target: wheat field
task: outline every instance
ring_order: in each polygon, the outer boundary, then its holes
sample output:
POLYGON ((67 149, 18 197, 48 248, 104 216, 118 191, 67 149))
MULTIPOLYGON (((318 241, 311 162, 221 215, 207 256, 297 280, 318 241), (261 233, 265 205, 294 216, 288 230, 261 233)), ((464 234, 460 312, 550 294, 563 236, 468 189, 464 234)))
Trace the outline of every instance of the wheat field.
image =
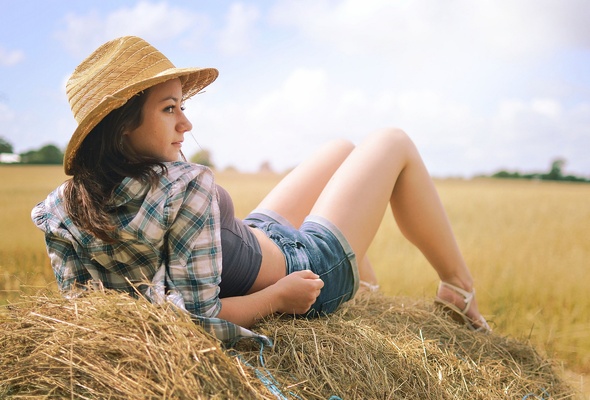
MULTIPOLYGON (((491 324, 496 334, 505 335, 530 343, 542 353, 560 363, 567 369, 586 374, 590 373, 590 296, 587 291, 590 279, 590 185, 582 184, 477 179, 473 180, 437 180, 436 184, 461 248, 475 278, 480 308, 491 324)), ((17 302, 22 293, 34 293, 40 290, 55 290, 54 278, 45 251, 43 235, 30 221, 30 209, 66 178, 60 166, 0 166, 0 303, 17 302)), ((420 253, 400 235, 391 215, 387 214, 370 250, 369 256, 378 274, 382 292, 391 295, 433 298, 438 278, 420 253)), ((245 216, 281 177, 273 174, 256 175, 224 172, 217 174, 217 181, 233 195, 237 216, 245 216)))

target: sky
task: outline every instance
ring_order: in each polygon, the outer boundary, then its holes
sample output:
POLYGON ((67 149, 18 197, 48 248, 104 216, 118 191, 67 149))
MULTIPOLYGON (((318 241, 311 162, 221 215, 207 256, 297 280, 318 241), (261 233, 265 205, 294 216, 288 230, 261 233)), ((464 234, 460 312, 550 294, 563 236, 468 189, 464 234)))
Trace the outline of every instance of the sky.
POLYGON ((199 1, 31 0, 24 2, 0 0, 0 136, 12 144, 17 154, 52 144, 64 149, 76 126, 65 93, 65 83, 75 67, 99 45, 118 36, 138 35, 163 52, 178 67, 215 67, 221 72, 217 81, 186 103, 186 112, 193 125, 192 135, 186 137, 182 151, 189 156, 201 149, 209 150, 218 169, 231 167, 253 173, 266 161, 278 172, 295 166, 327 140, 345 138, 358 143, 369 133, 388 127, 400 127, 412 137, 433 177, 468 177, 502 171, 547 172, 553 159, 565 159, 564 172, 590 178, 590 0, 355 0, 199 1))

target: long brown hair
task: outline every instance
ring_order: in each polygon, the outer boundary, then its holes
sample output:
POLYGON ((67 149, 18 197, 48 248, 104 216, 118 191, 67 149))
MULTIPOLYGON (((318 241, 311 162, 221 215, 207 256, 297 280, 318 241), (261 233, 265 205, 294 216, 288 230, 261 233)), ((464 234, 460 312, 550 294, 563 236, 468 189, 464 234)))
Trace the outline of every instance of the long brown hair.
POLYGON ((166 169, 162 163, 142 157, 125 148, 123 133, 139 127, 143 119, 142 111, 149 89, 134 96, 124 105, 108 114, 85 138, 72 162, 73 177, 66 183, 64 191, 64 203, 66 211, 74 224, 79 228, 111 244, 117 239, 114 235, 115 225, 109 212, 109 203, 115 189, 126 176, 138 179, 145 183, 155 184, 166 169), (161 168, 152 168, 157 165, 161 168))

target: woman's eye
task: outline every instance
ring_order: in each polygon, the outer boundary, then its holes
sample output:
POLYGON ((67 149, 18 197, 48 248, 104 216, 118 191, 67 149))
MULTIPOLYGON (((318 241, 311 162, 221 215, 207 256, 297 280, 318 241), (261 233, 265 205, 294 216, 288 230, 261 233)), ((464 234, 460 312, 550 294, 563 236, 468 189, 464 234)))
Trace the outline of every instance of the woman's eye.
MULTIPOLYGON (((173 114, 175 110, 177 107, 176 105, 170 105, 164 109, 164 112, 168 113, 173 114)), ((184 103, 181 103, 178 107, 181 111, 183 111, 185 110, 185 106, 184 103)))

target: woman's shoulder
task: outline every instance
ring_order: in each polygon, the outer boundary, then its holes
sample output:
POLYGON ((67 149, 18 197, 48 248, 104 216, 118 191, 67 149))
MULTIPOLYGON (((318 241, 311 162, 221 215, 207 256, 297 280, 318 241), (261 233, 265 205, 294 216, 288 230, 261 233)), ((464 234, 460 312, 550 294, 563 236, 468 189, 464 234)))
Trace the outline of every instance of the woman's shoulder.
POLYGON ((177 161, 163 163, 152 168, 159 168, 158 173, 159 177, 156 182, 145 182, 135 178, 125 178, 115 191, 111 201, 113 206, 117 207, 133 203, 140 204, 147 204, 151 207, 161 204, 175 203, 179 201, 183 202, 194 197, 213 198, 216 188, 213 174, 211 170, 204 166, 186 162, 177 161))
POLYGON ((217 196, 217 189, 211 169, 202 165, 178 161, 165 163, 166 171, 161 177, 159 187, 155 188, 149 192, 147 197, 151 200, 153 198, 159 198, 164 204, 163 213, 168 226, 176 219, 176 215, 183 210, 192 216, 188 219, 193 218, 200 219, 202 214, 208 211, 217 196))
POLYGON ((207 192, 216 190, 214 174, 208 167, 197 164, 179 161, 163 163, 167 170, 162 176, 160 180, 160 188, 166 192, 177 192, 194 191, 207 192))
POLYGON ((172 162, 167 162, 163 163, 166 168, 166 173, 162 176, 166 180, 172 182, 179 180, 192 180, 198 177, 206 177, 212 180, 213 178, 213 173, 208 167, 198 164, 181 161, 176 161, 172 162))
POLYGON ((136 199, 142 199, 146 197, 162 196, 167 197, 177 192, 186 190, 186 188, 196 182, 200 185, 207 187, 213 184, 214 178, 211 170, 201 165, 186 162, 177 161, 173 162, 166 162, 153 167, 158 169, 159 179, 155 184, 130 177, 125 178, 116 189, 112 200, 115 205, 120 205, 136 199))

